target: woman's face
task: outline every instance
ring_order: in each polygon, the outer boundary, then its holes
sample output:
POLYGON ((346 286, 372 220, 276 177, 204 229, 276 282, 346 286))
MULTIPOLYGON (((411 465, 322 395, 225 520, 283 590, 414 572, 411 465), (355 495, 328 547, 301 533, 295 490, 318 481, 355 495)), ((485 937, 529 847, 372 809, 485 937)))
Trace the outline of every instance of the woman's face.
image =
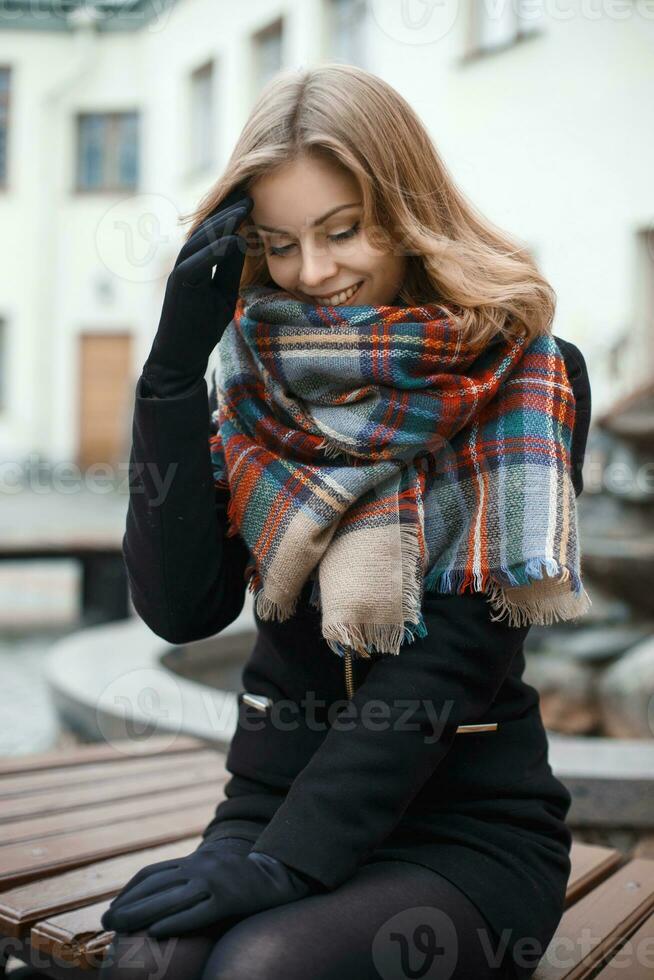
POLYGON ((283 165, 268 175, 257 178, 247 190, 255 203, 249 217, 263 242, 269 274, 276 284, 302 301, 322 305, 392 304, 404 280, 406 256, 389 251, 381 251, 372 247, 363 224, 362 200, 357 180, 349 173, 327 162, 305 156, 283 165))

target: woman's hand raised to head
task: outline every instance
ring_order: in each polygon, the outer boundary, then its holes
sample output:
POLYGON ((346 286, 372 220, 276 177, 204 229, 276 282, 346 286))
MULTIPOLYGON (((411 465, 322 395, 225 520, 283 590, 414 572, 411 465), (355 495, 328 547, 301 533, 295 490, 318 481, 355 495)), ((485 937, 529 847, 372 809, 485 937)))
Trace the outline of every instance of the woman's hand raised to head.
POLYGON ((144 379, 153 393, 162 397, 178 394, 192 387, 206 372, 209 357, 234 315, 245 257, 246 239, 235 233, 254 205, 241 184, 229 193, 184 244, 168 277, 159 325, 152 347, 143 368, 144 379))

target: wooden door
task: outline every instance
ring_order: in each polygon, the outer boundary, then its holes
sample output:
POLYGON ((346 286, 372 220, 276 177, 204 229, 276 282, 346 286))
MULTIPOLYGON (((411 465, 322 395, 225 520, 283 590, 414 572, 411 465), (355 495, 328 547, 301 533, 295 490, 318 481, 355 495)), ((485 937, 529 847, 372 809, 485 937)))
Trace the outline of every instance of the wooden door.
POLYGON ((127 333, 93 333, 80 334, 79 436, 78 465, 83 468, 97 462, 115 465, 127 458, 129 446, 129 421, 131 410, 131 335, 127 333))

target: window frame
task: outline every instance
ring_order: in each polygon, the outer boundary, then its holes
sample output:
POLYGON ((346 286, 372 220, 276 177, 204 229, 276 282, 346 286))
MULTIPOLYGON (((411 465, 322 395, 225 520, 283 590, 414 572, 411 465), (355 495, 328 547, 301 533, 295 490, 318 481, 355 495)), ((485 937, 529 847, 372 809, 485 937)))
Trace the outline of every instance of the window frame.
POLYGON ((195 87, 196 82, 205 74, 209 74, 209 86, 210 100, 209 111, 212 122, 216 131, 218 131, 216 120, 217 101, 216 97, 217 67, 216 59, 212 57, 205 60, 190 72, 188 76, 188 86, 189 153, 187 163, 187 171, 190 176, 203 173, 216 165, 217 150, 215 136, 210 143, 208 159, 201 159, 196 152, 198 148, 194 143, 195 136, 194 131, 195 122, 194 117, 195 107, 194 98, 198 91, 195 87))
MULTIPOLYGON (((141 182, 141 124, 142 114, 138 108, 114 110, 78 110, 74 116, 75 166, 73 192, 78 195, 123 193, 138 190, 141 182), (117 138, 119 121, 129 117, 133 117, 136 125, 136 178, 134 183, 125 184, 115 183, 103 183, 97 186, 87 186, 81 183, 82 168, 81 163, 82 139, 82 120, 97 117, 110 127, 110 140, 114 140, 112 151, 114 159, 117 159, 117 154, 120 144, 117 138)), ((107 145, 106 136, 103 134, 103 164, 106 159, 107 145)))
POLYGON ((350 54, 344 56, 336 53, 334 43, 337 12, 336 7, 342 0, 323 0, 322 4, 323 36, 323 56, 330 61, 355 64, 365 68, 369 61, 368 35, 370 28, 370 8, 367 0, 349 0, 352 8, 348 13, 350 24, 355 26, 358 34, 359 49, 353 61, 350 54))
POLYGON ((250 53, 252 69, 250 75, 254 98, 258 97, 259 93, 276 71, 281 70, 284 66, 284 48, 286 32, 286 25, 284 16, 280 15, 253 32, 250 37, 250 53), (260 59, 261 43, 270 35, 278 36, 280 53, 279 66, 273 73, 262 80, 261 63, 260 59))

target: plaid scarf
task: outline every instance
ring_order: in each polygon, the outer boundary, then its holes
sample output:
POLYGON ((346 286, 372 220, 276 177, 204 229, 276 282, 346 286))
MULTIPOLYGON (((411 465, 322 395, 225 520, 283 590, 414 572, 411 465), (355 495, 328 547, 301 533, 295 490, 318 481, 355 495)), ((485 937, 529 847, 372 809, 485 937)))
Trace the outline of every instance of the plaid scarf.
POLYGON ((402 643, 428 634, 421 610, 424 591, 486 593, 497 620, 506 615, 511 625, 570 619, 586 612, 591 602, 581 583, 575 497, 569 470, 575 399, 557 343, 549 333, 531 342, 496 335, 481 353, 472 349, 439 305, 321 306, 296 301, 289 293, 261 285, 241 290, 233 319, 218 345, 219 371, 214 376, 217 400, 210 443, 214 486, 230 489, 228 535, 240 533, 253 557, 245 572, 259 618, 287 620, 307 579, 313 579, 310 603, 321 611, 321 634, 336 654, 398 653, 402 643))

